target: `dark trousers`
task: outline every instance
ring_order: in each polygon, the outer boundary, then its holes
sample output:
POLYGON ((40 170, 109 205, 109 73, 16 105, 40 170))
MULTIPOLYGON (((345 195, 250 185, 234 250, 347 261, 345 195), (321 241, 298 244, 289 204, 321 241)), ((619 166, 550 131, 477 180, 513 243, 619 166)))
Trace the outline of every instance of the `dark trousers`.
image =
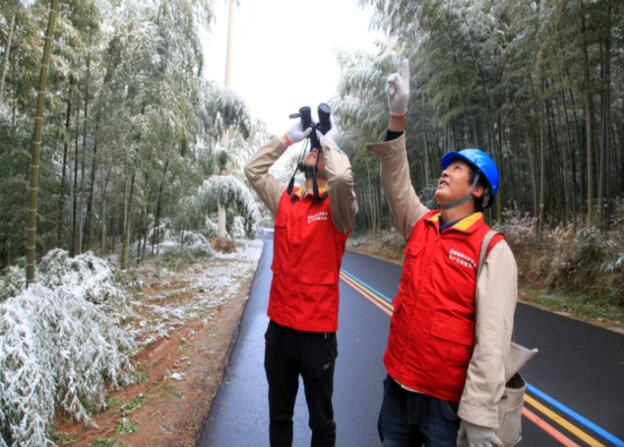
POLYGON ((332 400, 334 367, 337 354, 336 333, 317 333, 300 331, 282 326, 270 321, 265 337, 265 360, 264 364, 269 387, 270 443, 272 447, 292 446, 293 437, 293 415, 300 374, 303 379, 304 388, 309 414, 309 426, 312 431, 311 447, 335 446, 336 428, 333 418, 332 400))
POLYGON ((404 389, 388 375, 384 381, 384 397, 378 423, 378 427, 380 438, 384 447, 452 447, 456 447, 456 440, 461 418, 457 416, 458 404, 439 399, 428 395, 412 392, 404 389))

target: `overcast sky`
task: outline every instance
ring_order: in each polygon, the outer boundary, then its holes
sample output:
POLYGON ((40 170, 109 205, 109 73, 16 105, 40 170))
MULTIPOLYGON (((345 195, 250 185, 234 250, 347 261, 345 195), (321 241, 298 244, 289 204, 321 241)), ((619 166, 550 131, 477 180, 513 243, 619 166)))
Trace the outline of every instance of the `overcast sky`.
MULTIPOLYGON (((289 114, 297 111, 300 106, 309 105, 315 111, 319 102, 328 102, 335 94, 340 75, 335 56, 339 50, 353 51, 360 49, 374 51, 374 40, 383 38, 380 33, 368 30, 372 11, 358 7, 358 0, 241 0, 235 14, 233 45, 233 65, 232 88, 246 101, 253 117, 264 121, 270 133, 282 135, 290 125, 289 114)), ((226 0, 217 0, 216 5, 216 20, 209 35, 204 36, 205 54, 205 76, 223 85, 225 72, 226 33, 228 8, 226 0)))

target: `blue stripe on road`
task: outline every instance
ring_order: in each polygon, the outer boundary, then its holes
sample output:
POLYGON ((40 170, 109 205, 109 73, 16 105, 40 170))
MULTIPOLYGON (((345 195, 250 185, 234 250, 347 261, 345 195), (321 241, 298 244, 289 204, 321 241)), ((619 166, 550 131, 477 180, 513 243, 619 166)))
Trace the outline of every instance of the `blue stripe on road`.
POLYGON ((359 279, 352 274, 343 269, 341 269, 342 272, 351 278, 351 279, 359 284, 364 287, 372 291, 382 298, 390 304, 392 304, 392 299, 391 299, 384 294, 374 288, 365 282, 359 279))
POLYGON ((623 441, 591 421, 577 413, 573 410, 556 400, 534 386, 527 383, 527 389, 534 394, 555 407, 569 416, 612 443, 617 447, 624 447, 624 441, 623 441))
MULTIPOLYGON (((618 447, 624 447, 624 441, 618 438, 596 424, 556 400, 534 386, 527 383, 527 389, 540 398, 549 403, 594 432, 618 447)), ((372 291, 389 303, 391 304, 391 299, 368 284, 345 270, 341 269, 343 273, 362 286, 372 291)))

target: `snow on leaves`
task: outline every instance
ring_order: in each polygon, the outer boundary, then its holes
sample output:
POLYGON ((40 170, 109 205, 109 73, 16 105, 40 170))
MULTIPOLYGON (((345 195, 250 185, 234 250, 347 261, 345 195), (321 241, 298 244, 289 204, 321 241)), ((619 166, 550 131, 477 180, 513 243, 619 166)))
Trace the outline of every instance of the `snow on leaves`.
POLYGON ((227 207, 233 206, 237 209, 244 219, 244 223, 245 231, 248 237, 253 235, 261 218, 257 204, 249 190, 244 183, 234 176, 230 175, 223 176, 214 176, 205 181, 199 189, 197 196, 198 205, 201 210, 207 208, 208 204, 218 202, 223 204, 227 207))
POLYGON ((128 353, 136 346, 133 337, 119 326, 122 316, 128 309, 124 294, 113 284, 113 272, 104 261, 88 253, 70 259, 64 250, 52 250, 40 263, 38 275, 40 281, 25 289, 23 281, 11 282, 17 278, 13 269, 0 282, 0 349, 0 406, 2 445, 38 446, 51 444, 46 433, 57 404, 79 421, 91 424, 90 412, 105 407, 104 394, 105 382, 114 388, 130 382, 131 365, 128 353))

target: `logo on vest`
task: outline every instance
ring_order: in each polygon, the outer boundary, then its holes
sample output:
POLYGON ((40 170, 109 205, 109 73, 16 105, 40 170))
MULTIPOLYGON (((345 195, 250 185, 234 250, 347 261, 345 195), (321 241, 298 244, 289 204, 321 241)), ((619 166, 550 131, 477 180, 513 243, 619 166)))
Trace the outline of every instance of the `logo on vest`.
POLYGON ((473 259, 466 255, 454 249, 451 249, 448 256, 449 260, 453 261, 465 267, 476 269, 476 264, 473 259))
POLYGON ((320 221, 327 221, 328 219, 328 212, 324 211, 323 212, 319 212, 315 214, 307 216, 308 220, 308 224, 313 222, 320 221))

